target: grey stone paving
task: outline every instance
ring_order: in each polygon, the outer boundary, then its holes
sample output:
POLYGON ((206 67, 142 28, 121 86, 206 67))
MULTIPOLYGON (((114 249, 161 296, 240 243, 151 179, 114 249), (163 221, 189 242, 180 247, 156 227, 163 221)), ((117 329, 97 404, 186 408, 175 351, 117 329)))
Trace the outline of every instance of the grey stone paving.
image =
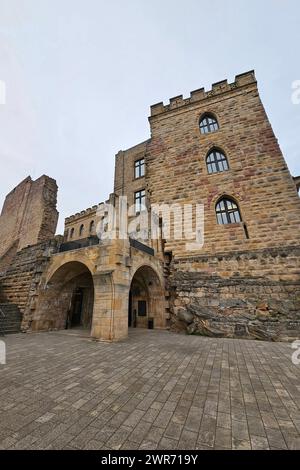
POLYGON ((291 359, 292 349, 289 344, 185 336, 162 331, 134 330, 127 341, 114 344, 95 342, 86 337, 63 332, 12 335, 5 338, 8 354, 7 366, 0 366, 0 449, 7 449, 244 449, 300 449, 300 366, 293 365, 291 359))

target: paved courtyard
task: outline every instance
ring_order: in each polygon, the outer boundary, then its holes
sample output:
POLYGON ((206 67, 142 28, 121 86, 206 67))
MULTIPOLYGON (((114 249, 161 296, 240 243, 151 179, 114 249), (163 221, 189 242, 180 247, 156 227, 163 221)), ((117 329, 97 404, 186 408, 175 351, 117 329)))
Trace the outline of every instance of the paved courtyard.
POLYGON ((234 449, 300 449, 300 366, 293 365, 291 359, 292 349, 289 344, 184 336, 163 331, 133 330, 126 341, 114 344, 94 342, 79 331, 11 335, 5 338, 8 355, 6 366, 0 366, 0 449, 234 449))

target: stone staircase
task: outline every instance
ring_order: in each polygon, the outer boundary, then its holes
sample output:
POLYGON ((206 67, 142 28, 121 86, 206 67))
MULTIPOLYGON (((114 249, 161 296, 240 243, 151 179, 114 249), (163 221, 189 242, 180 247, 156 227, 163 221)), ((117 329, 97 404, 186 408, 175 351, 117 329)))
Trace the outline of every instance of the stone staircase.
POLYGON ((3 275, 0 274, 0 305, 6 303, 19 305, 18 306, 23 314, 26 307, 33 278, 35 276, 37 269, 37 259, 43 250, 42 244, 26 248, 18 252, 15 257, 14 260, 3 275))
POLYGON ((13 303, 18 305, 23 312, 28 302, 28 298, 32 277, 32 273, 24 271, 22 272, 18 267, 15 269, 11 269, 3 280, 1 280, 0 305, 5 302, 13 303))
POLYGON ((4 335, 12 333, 19 333, 21 330, 22 315, 17 305, 15 304, 2 303, 0 306, 0 334, 4 335))
POLYGON ((17 253, 18 246, 19 242, 19 240, 15 240, 8 249, 3 255, 0 259, 0 273, 5 273, 5 272, 13 262, 17 253))

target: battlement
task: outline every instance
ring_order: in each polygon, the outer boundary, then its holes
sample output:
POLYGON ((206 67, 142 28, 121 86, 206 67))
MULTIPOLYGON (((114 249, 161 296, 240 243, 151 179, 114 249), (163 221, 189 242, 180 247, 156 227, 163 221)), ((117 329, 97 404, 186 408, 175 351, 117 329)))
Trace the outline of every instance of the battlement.
POLYGON ((70 216, 66 218, 65 219, 65 224, 66 224, 77 221, 78 220, 85 217, 96 214, 98 207, 102 204, 100 203, 97 205, 95 205, 82 211, 70 216))
POLYGON ((101 209, 102 206, 104 208, 106 204, 110 204, 114 205, 115 203, 115 199, 117 196, 113 193, 111 193, 108 200, 105 201, 86 209, 79 212, 66 218, 65 219, 65 224, 73 223, 81 219, 88 217, 97 215, 97 211, 101 209))
POLYGON ((252 70, 236 76, 234 83, 228 83, 227 79, 213 84, 211 90, 207 91, 203 88, 198 89, 191 92, 189 98, 183 98, 183 94, 169 99, 169 104, 166 105, 162 102, 155 104, 150 107, 151 111, 151 117, 153 117, 184 106, 229 92, 245 86, 251 84, 255 84, 257 83, 254 70, 252 70))

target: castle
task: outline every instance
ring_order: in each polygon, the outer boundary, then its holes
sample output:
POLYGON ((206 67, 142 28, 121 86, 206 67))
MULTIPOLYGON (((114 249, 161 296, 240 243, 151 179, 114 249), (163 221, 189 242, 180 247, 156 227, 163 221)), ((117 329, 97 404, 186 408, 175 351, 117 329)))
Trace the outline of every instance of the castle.
POLYGON ((8 317, 14 309, 20 313, 21 330, 26 331, 39 331, 77 327, 86 328, 94 338, 113 341, 127 337, 129 327, 164 328, 200 335, 274 340, 289 340, 300 335, 300 202, 298 194, 300 178, 291 176, 259 96, 255 74, 251 71, 237 76, 232 84, 225 81, 214 84, 209 92, 202 89, 192 91, 189 98, 173 97, 167 105, 160 103, 151 106, 150 124, 151 138, 116 155, 114 189, 108 201, 66 218, 64 236, 55 236, 57 220, 56 199, 57 188, 54 180, 44 175, 33 183, 30 177, 25 180, 7 196, 0 219, 0 310, 8 317), (183 225, 189 225, 190 239, 175 232, 183 225), (120 236, 124 231, 124 219, 117 215, 126 211, 126 236, 120 236), (155 218, 155 226, 146 223, 155 218), (153 218, 152 207, 158 207, 153 218), (115 236, 107 236, 113 230, 115 236))

